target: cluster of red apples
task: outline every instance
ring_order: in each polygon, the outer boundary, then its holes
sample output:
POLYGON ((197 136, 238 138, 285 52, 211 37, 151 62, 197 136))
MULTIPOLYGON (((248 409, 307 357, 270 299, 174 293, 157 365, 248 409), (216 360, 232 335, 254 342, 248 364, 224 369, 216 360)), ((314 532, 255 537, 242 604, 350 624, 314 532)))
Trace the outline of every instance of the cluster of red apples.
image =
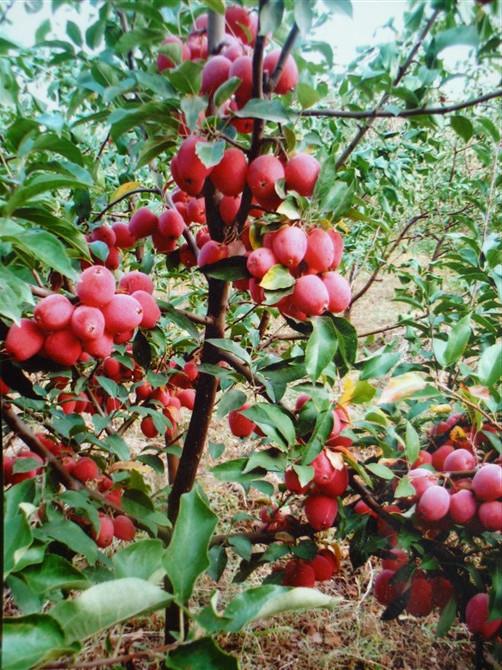
MULTIPOLYGON (((246 255, 249 277, 235 282, 237 288, 249 291, 253 301, 259 304, 265 300, 264 286, 268 285, 265 275, 278 265, 287 269, 293 277, 291 292, 275 304, 282 313, 300 320, 322 314, 325 310, 342 313, 350 303, 351 295, 348 282, 336 272, 343 252, 343 240, 338 232, 315 227, 306 233, 299 222, 283 225, 279 219, 268 225, 261 220, 254 223, 244 222, 239 231, 239 243, 225 244, 212 239, 207 228, 204 200, 201 196, 206 180, 210 180, 217 193, 219 214, 224 226, 234 226, 241 206, 242 192, 248 187, 253 197, 249 216, 257 220, 266 214, 274 216, 285 192, 309 198, 313 194, 320 169, 318 161, 308 153, 298 153, 291 157, 267 153, 256 157, 249 163, 244 151, 234 146, 226 149, 219 163, 208 167, 201 158, 201 150, 207 141, 201 134, 188 134, 171 162, 171 173, 179 189, 173 196, 173 204, 187 225, 202 224, 196 236, 198 250, 197 259, 185 244, 178 250, 180 262, 188 266, 207 266, 234 255, 246 255)), ((208 58, 207 47, 207 14, 199 17, 186 43, 176 36, 166 37, 165 44, 179 47, 182 60, 207 60, 202 71, 201 93, 211 100, 218 87, 233 77, 239 78, 240 82, 223 114, 242 108, 251 99, 253 82, 252 49, 256 36, 256 15, 242 7, 232 6, 227 8, 225 15, 226 32, 220 52, 208 58)), ((292 91, 298 82, 298 71, 293 57, 289 55, 273 90, 279 95, 292 91)), ((274 50, 264 56, 264 73, 270 77, 278 61, 280 50, 274 50)), ((239 132, 247 134, 252 131, 252 119, 231 118, 239 132)), ((157 57, 160 71, 175 67, 175 60, 162 53, 157 57)))
POLYGON ((32 319, 24 318, 9 328, 5 342, 6 351, 16 361, 23 362, 38 354, 66 367, 74 366, 78 361, 87 361, 89 356, 100 359, 110 355, 116 342, 122 344, 131 340, 137 328, 152 329, 160 319, 160 310, 153 296, 153 284, 150 278, 143 273, 135 271, 124 274, 117 289, 114 275, 105 267, 94 265, 82 271, 76 287, 76 296, 78 300, 75 304, 63 294, 55 293, 43 298, 35 307, 32 319))
MULTIPOLYGON (((497 462, 478 462, 478 448, 486 442, 485 432, 494 432, 495 428, 490 424, 484 424, 481 431, 475 431, 464 415, 456 414, 434 426, 429 434, 430 450, 422 450, 407 475, 416 494, 385 507, 386 511, 398 516, 414 505, 412 519, 417 528, 430 537, 452 530, 459 532, 464 528, 474 535, 484 532, 502 532, 502 466, 497 462)), ((377 526, 379 534, 387 539, 392 548, 382 563, 383 570, 377 575, 374 586, 375 597, 382 604, 388 606, 401 597, 406 597, 406 610, 415 616, 427 616, 436 606, 443 609, 453 594, 453 584, 443 575, 431 575, 417 569, 410 580, 405 574, 410 561, 408 553, 398 546, 397 530, 378 517, 377 526)), ((469 600, 465 612, 465 620, 469 630, 487 639, 495 636, 502 624, 502 620, 488 621, 489 597, 487 593, 477 593, 469 600)), ((360 500, 354 508, 357 513, 378 516, 360 500)))

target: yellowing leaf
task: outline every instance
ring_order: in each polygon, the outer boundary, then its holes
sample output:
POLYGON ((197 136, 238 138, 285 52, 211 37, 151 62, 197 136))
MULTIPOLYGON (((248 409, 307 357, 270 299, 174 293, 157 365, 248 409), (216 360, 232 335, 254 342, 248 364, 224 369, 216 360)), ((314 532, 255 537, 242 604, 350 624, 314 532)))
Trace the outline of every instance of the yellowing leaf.
POLYGON ((383 390, 378 401, 379 404, 389 403, 393 403, 404 398, 410 397, 415 393, 425 388, 426 384, 425 380, 418 373, 410 372, 399 376, 392 378, 383 390))
POLYGON ((326 455, 331 464, 335 470, 342 470, 344 466, 344 462, 343 455, 339 452, 334 452, 327 449, 326 455))
POLYGON ((449 437, 453 442, 461 440, 465 440, 467 436, 465 432, 460 426, 455 426, 452 430, 449 435, 449 437))
POLYGON ((113 464, 109 467, 110 472, 121 471, 126 470, 130 471, 135 470, 143 474, 148 474, 152 471, 148 466, 142 463, 135 461, 118 461, 113 464))
POLYGON ((354 391, 356 386, 357 378, 357 374, 349 374, 344 377, 342 381, 342 393, 337 403, 344 406, 349 404, 353 396, 354 391))
POLYGON ((119 186, 111 196, 111 202, 112 202, 122 197, 128 193, 137 189, 141 187, 141 183, 133 181, 135 182, 127 182, 119 186))
POLYGON ((435 405, 430 407, 430 412, 434 415, 443 414, 447 415, 451 413, 452 409, 451 405, 449 404, 441 404, 439 405, 435 405))

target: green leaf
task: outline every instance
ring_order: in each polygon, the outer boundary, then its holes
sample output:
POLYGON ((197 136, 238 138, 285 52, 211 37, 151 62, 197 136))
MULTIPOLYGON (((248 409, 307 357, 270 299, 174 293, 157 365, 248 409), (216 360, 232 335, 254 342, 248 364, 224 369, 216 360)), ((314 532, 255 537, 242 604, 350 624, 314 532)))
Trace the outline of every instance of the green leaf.
POLYGON ((242 80, 236 76, 231 77, 218 87, 214 94, 213 99, 215 106, 218 107, 222 105, 226 100, 230 98, 240 85, 242 80))
POLYGON ((496 343, 483 351, 479 360, 477 374, 480 382, 487 387, 491 387, 497 384, 500 380, 502 376, 502 343, 496 343))
POLYGON ((76 279, 76 273, 69 259, 64 245, 53 235, 46 231, 33 229, 25 231, 17 236, 15 244, 23 249, 25 252, 34 256, 50 268, 55 270, 72 279, 76 279))
POLYGON ((380 463, 370 463, 366 465, 367 469, 378 477, 387 480, 392 480, 395 476, 391 469, 384 465, 380 463))
POLYGON ((474 128, 472 123, 467 117, 459 115, 455 115, 450 119, 450 123, 454 131, 466 142, 471 138, 474 132, 474 128))
POLYGON ((70 189, 93 185, 88 181, 65 175, 44 174, 34 176, 22 186, 16 189, 6 204, 5 211, 7 215, 11 214, 19 207, 23 205, 34 197, 48 191, 63 189, 70 189))
POLYGON ((172 670, 238 670, 239 666, 236 659, 219 648, 215 641, 210 638, 203 638, 181 646, 170 653, 166 660, 166 666, 172 670))
POLYGON ((242 109, 235 112, 235 116, 242 118, 260 118, 264 120, 279 123, 288 123, 290 120, 290 114, 278 99, 269 100, 253 98, 247 102, 247 103, 242 109))
POLYGON ((457 604, 455 598, 451 598, 447 604, 443 609, 437 626, 436 633, 437 637, 442 637, 446 635, 450 629, 455 619, 457 611, 457 604))
POLYGON ((45 540, 49 538, 60 542, 76 552, 84 555, 90 564, 94 564, 98 557, 98 551, 96 546, 92 539, 87 536, 80 526, 67 519, 60 518, 49 522, 34 531, 35 536, 41 540, 45 540))
POLYGON ((324 0, 324 2, 328 8, 328 10, 337 13, 343 14, 353 19, 353 10, 351 0, 324 0))
POLYGON ((196 95, 199 93, 201 82, 202 63, 191 61, 189 60, 184 62, 179 66, 169 71, 167 75, 171 83, 178 92, 182 94, 191 94, 196 95))
POLYGON ((284 4, 283 0, 268 0, 263 6, 260 13, 260 34, 265 36, 269 33, 273 33, 278 29, 281 24, 284 11, 284 4))
POLYGON ((314 383, 333 359, 338 347, 338 339, 336 329, 330 317, 315 317, 311 319, 313 328, 312 333, 308 340, 305 352, 305 369, 314 383))
POLYGON ((2 670, 28 670, 63 653, 68 649, 62 628, 56 620, 49 615, 33 614, 25 617, 9 618, 5 619, 3 625, 2 656, 2 670))
POLYGON ((227 351, 235 355, 235 356, 249 365, 251 365, 251 358, 248 352, 241 346, 236 342, 223 338, 210 338, 205 341, 224 351, 227 351))
POLYGON ((228 542, 234 549, 237 554, 242 558, 247 561, 251 560, 252 550, 253 546, 249 539, 244 535, 232 535, 228 540, 228 542))
POLYGON ((432 52, 437 56, 440 52, 449 47, 460 44, 477 47, 479 41, 479 35, 475 25, 459 25, 445 30, 434 36, 433 42, 431 45, 432 52))
POLYGON ((401 354, 398 352, 389 353, 383 353, 366 360, 363 365, 360 378, 362 380, 381 377, 388 373, 401 358, 401 354))
POLYGON ((321 96, 316 89, 312 87, 308 84, 300 81, 296 88, 296 93, 300 104, 302 109, 306 109, 316 104, 321 98, 321 96))
POLYGON ((260 620, 285 612, 318 608, 334 609, 340 603, 340 599, 328 596, 312 588, 290 588, 277 585, 265 585, 252 588, 240 594, 230 602, 223 614, 217 614, 209 607, 202 611, 198 619, 199 624, 210 633, 220 632, 237 632, 254 620, 260 620))
POLYGON ((14 321, 19 321, 23 314, 26 305, 30 306, 34 304, 34 299, 28 284, 23 281, 5 266, 0 266, 0 315, 14 321))
POLYGON ((199 270, 204 274, 209 277, 226 281, 232 281, 238 279, 250 277, 246 267, 246 256, 232 256, 202 267, 199 270))
POLYGON ((59 622, 64 632, 67 643, 86 639, 122 621, 162 608, 172 600, 172 596, 157 586, 143 579, 129 577, 107 581, 93 586, 72 600, 61 602, 50 611, 52 617, 59 622))
POLYGON ((280 406, 264 403, 259 403, 241 412, 258 425, 262 430, 279 448, 285 449, 295 443, 296 438, 295 428, 293 422, 286 412, 280 406))
POLYGON ((311 29, 313 18, 313 12, 311 0, 295 0, 294 7, 294 15, 295 21, 302 35, 307 35, 311 29))
POLYGON ((219 403, 218 409, 216 415, 219 419, 225 416, 230 412, 243 406, 246 401, 247 397, 243 391, 239 390, 233 390, 229 392, 224 394, 223 394, 219 403))
POLYGON ((266 290, 276 290, 288 288, 295 285, 296 281, 287 268, 279 263, 271 267, 265 274, 260 282, 260 286, 266 290))
POLYGON ((42 563, 28 567, 23 572, 23 577, 29 586, 34 592, 42 594, 55 589, 81 589, 86 588, 90 585, 83 573, 78 570, 68 561, 61 556, 49 554, 42 563))
POLYGON ((136 542, 122 549, 113 555, 112 561, 116 577, 120 578, 133 577, 153 582, 158 582, 165 573, 162 563, 164 548, 161 540, 151 539, 144 539, 136 542))
POLYGON ((450 366, 458 361, 464 352, 466 348, 471 335, 471 315, 469 314, 458 321, 458 323, 451 329, 444 353, 444 359, 446 367, 450 366))
POLYGON ((199 142, 196 144, 195 151, 202 163, 208 168, 218 165, 222 160, 225 149, 225 140, 219 140, 214 142, 199 142))
POLYGON ((185 117, 185 121, 188 128, 192 131, 196 128, 199 122, 201 114, 203 113, 207 107, 207 100, 197 95, 188 95, 183 97, 180 104, 181 110, 185 117))
POLYGON ((418 434, 410 422, 406 422, 405 447, 406 458, 410 464, 414 463, 418 457, 420 450, 420 440, 418 434))
POLYGON ((3 554, 3 562, 4 578, 15 569, 16 563, 21 560, 32 543, 33 539, 31 528, 25 513, 21 507, 21 504, 30 500, 29 493, 33 494, 34 486, 32 481, 28 480, 12 487, 6 494, 3 534, 4 539, 3 554))
POLYGON ((82 34, 78 25, 74 22, 69 20, 66 25, 66 32, 69 38, 78 46, 82 46, 83 42, 82 34))
POLYGON ((219 14, 224 14, 225 9, 225 5, 224 0, 203 0, 203 4, 210 10, 215 12, 219 14))
POLYGON ((163 564, 179 602, 184 603, 189 599, 198 576, 205 571, 209 564, 208 550, 209 542, 217 522, 217 516, 210 510, 198 487, 189 492, 182 495, 180 509, 170 543, 165 553, 163 564), (190 560, 187 560, 187 550, 190 546, 190 560))
POLYGON ((411 482, 407 477, 403 477, 399 482, 394 493, 394 498, 410 497, 416 495, 416 491, 411 482))
POLYGON ((358 380, 355 384, 350 397, 350 403, 353 404, 365 403, 370 401, 374 397, 376 393, 376 388, 366 381, 362 381, 358 380))

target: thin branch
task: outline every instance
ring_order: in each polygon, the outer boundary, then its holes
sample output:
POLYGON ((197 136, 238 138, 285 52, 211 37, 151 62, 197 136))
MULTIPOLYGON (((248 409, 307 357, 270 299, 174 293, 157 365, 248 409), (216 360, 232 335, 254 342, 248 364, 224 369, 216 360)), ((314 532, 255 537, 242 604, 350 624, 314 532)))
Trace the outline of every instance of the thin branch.
MULTIPOLYGON (((372 331, 357 334, 358 338, 368 337, 369 336, 387 332, 396 329, 403 327, 407 325, 405 321, 399 323, 388 326, 383 327, 372 331)), ((426 318, 429 314, 423 314, 412 318, 414 322, 421 319, 426 318)))
POLYGON ((73 670, 99 667, 122 664, 132 661, 139 658, 147 658, 160 654, 165 655, 165 653, 177 647, 181 643, 177 642, 171 644, 167 644, 145 650, 140 650, 126 654, 116 656, 107 658, 103 658, 77 663, 58 662, 43 666, 43 670, 58 670, 62 669, 73 670))
POLYGON ((273 91, 279 80, 285 66, 287 59, 291 52, 294 46, 294 44, 299 34, 299 29, 295 21, 283 46, 275 68, 267 82, 265 92, 269 93, 273 91))
POLYGON ((141 193, 150 193, 162 196, 162 191, 158 188, 140 188, 129 191, 109 204, 102 210, 92 219, 92 224, 100 219, 111 209, 116 205, 125 199, 133 195, 141 193))
POLYGON ((502 431, 502 424, 498 423, 493 417, 479 406, 474 403, 463 396, 454 391, 446 385, 442 383, 438 382, 437 386, 447 395, 466 405, 475 411, 480 413, 486 419, 492 424, 500 431, 502 431))
POLYGON ((444 115, 470 107, 497 98, 502 97, 502 89, 498 89, 490 93, 462 102, 446 106, 415 108, 401 110, 398 112, 387 111, 378 109, 357 111, 318 109, 305 110, 297 113, 302 116, 311 117, 323 117, 355 119, 396 118, 405 118, 426 115, 444 115))
MULTIPOLYGON (((396 87, 404 76, 413 61, 415 56, 440 13, 440 9, 436 9, 428 21, 411 50, 405 62, 400 67, 396 76, 392 83, 392 88, 396 87)), ((371 127, 373 123, 374 119, 370 118, 367 123, 360 127, 352 140, 336 161, 336 170, 340 169, 371 127)), ((391 94, 388 92, 383 94, 376 106, 376 110, 386 103, 391 94)))
POLYGON ((386 252, 380 264, 375 269, 365 284, 352 298, 350 305, 350 307, 365 294, 376 280, 378 275, 393 252, 398 246, 406 234, 413 225, 421 219, 428 218, 429 214, 427 213, 422 213, 412 218, 403 228, 394 242, 386 252))

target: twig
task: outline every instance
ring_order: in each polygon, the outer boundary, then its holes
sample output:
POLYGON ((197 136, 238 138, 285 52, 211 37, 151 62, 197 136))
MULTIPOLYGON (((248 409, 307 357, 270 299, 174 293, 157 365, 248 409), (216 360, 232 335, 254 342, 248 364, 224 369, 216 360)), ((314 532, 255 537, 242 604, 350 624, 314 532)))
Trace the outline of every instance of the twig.
POLYGON ((445 394, 450 396, 454 398, 460 402, 466 405, 483 416, 500 431, 502 431, 502 424, 498 423, 493 417, 480 407, 460 394, 454 391, 446 385, 438 381, 437 385, 445 394))
POLYGON ((140 188, 129 191, 117 199, 111 202, 92 219, 92 223, 96 222, 103 217, 106 212, 125 199, 133 195, 141 193, 150 193, 162 196, 162 191, 158 188, 140 188))
POLYGON ((397 112, 387 111, 378 109, 357 111, 318 109, 304 110, 297 113, 301 116, 310 117, 322 117, 339 118, 356 119, 397 118, 405 118, 426 115, 444 115, 470 107, 497 98, 502 97, 502 89, 498 89, 490 93, 465 101, 446 106, 415 108, 401 110, 397 112))
MULTIPOLYGON (((383 333, 406 326, 406 321, 387 326, 371 331, 362 333, 358 333, 357 337, 362 338, 378 334, 383 333)), ((420 320, 427 317, 429 315, 426 313, 415 317, 412 317, 414 321, 420 320)), ((408 317, 408 320, 412 318, 408 317)))
POLYGON ((270 93, 273 91, 279 80, 285 66, 287 59, 293 48, 295 42, 299 34, 299 29, 295 21, 283 46, 275 68, 266 84, 265 92, 270 93))
MULTIPOLYGON (((404 64, 400 67, 396 76, 392 83, 392 88, 396 87, 399 83, 412 63, 415 56, 435 21, 440 13, 440 9, 436 9, 428 21, 411 50, 404 64)), ((336 170, 340 169, 371 127, 373 123, 374 119, 370 118, 367 123, 360 127, 352 140, 336 161, 336 170)), ((376 107, 376 111, 387 102, 391 94, 387 91, 380 99, 376 107)))
POLYGON ((140 650, 127 654, 106 658, 97 659, 74 664, 69 664, 66 662, 51 663, 53 664, 43 666, 43 670, 58 670, 62 669, 73 670, 98 667, 120 664, 139 658, 148 658, 160 654, 164 654, 180 645, 179 641, 174 643, 166 644, 146 650, 140 650))

